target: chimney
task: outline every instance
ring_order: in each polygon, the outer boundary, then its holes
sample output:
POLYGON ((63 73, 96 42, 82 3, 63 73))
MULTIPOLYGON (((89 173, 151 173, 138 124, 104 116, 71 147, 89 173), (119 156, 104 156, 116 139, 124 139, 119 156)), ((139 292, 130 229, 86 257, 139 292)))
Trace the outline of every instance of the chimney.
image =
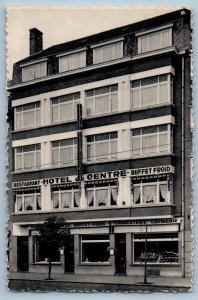
POLYGON ((37 28, 33 28, 29 30, 30 32, 30 42, 29 47, 30 51, 30 55, 32 55, 43 50, 43 33, 39 30, 37 28))

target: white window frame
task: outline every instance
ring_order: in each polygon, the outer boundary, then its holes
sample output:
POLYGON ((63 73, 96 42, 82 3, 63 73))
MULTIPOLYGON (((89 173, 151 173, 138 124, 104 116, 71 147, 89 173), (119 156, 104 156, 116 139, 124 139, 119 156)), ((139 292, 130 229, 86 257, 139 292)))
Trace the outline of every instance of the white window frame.
POLYGON ((93 91, 93 95, 92 96, 88 96, 87 93, 91 91, 89 90, 85 91, 85 96, 86 112, 86 116, 89 117, 97 116, 114 113, 118 112, 118 84, 115 84, 113 85, 101 87, 99 89, 105 88, 109 88, 109 92, 107 93, 96 94, 97 88, 90 90, 93 91), (96 113, 96 101, 100 98, 104 96, 104 95, 108 95, 108 111, 101 113, 96 113), (88 114, 88 107, 87 103, 88 101, 92 101, 93 102, 92 106, 93 108, 93 112, 90 114, 88 114), (112 101, 117 101, 117 104, 116 102, 117 109, 115 110, 111 109, 112 105, 111 106, 112 101), (117 86, 117 90, 115 91, 111 91, 111 89, 113 86, 117 86), (114 96, 117 95, 117 99, 115 100, 113 100, 113 96, 114 96))
MULTIPOLYGON (((96 239, 91 240, 87 239, 89 240, 83 240, 83 236, 81 234, 80 241, 80 245, 81 249, 80 254, 80 261, 82 264, 86 263, 95 264, 99 263, 97 264, 105 264, 110 263, 109 261, 101 262, 99 262, 83 261, 83 256, 82 258, 83 252, 83 244, 90 243, 109 243, 109 248, 110 246, 110 237, 107 239, 96 240, 96 239)), ((109 257, 110 259, 110 254, 109 257)))
POLYGON ((41 105, 40 101, 38 101, 36 102, 19 106, 15 107, 14 110, 14 121, 15 119, 14 126, 15 130, 27 129, 35 127, 40 126, 41 116, 41 105), (28 111, 26 112, 32 111, 33 117, 33 121, 30 126, 25 126, 24 123, 24 115, 26 111, 28 111), (18 128, 17 127, 17 118, 21 118, 21 122, 22 126, 18 128), (34 104, 35 107, 33 108, 27 109, 23 109, 29 106, 31 106, 34 104), (39 113, 39 117, 37 120, 37 113, 39 113), (17 111, 17 109, 21 109, 21 111, 17 111))
POLYGON ((146 205, 151 206, 157 203, 158 204, 163 204, 161 205, 173 203, 172 202, 172 192, 173 194, 172 182, 170 182, 170 191, 168 187, 168 182, 167 180, 159 181, 159 179, 156 179, 156 181, 148 182, 141 181, 140 183, 134 183, 133 185, 133 189, 139 187, 140 191, 140 203, 135 203, 134 200, 134 195, 133 198, 133 205, 135 206, 146 205), (156 199, 152 202, 143 202, 143 188, 149 186, 156 186, 156 199), (160 185, 167 185, 167 200, 163 202, 160 202, 160 185))
POLYGON ((78 92, 76 93, 69 94, 67 95, 63 95, 58 97, 51 98, 51 123, 53 124, 65 122, 69 122, 73 121, 77 119, 77 104, 80 103, 80 94, 78 99, 75 99, 75 95, 79 93, 78 92), (62 120, 61 119, 61 108, 65 105, 69 105, 69 103, 72 107, 72 113, 71 118, 68 119, 66 118, 62 120), (53 108, 56 107, 57 107, 58 111, 58 121, 53 121, 53 108), (68 96, 70 95, 74 97, 72 98, 74 99, 66 101, 68 100, 66 100, 62 102, 60 102, 61 97, 68 96), (58 103, 57 104, 53 104, 53 100, 57 100, 56 99, 57 98, 58 103))
MULTIPOLYGON (((98 134, 94 135, 90 135, 86 137, 88 138, 89 136, 94 137, 94 142, 87 142, 87 161, 90 162, 97 162, 111 160, 116 160, 118 157, 118 132, 116 131, 117 132, 104 133, 109 135, 109 138, 105 140, 101 140, 97 141, 95 140, 98 135, 98 134), (96 153, 96 146, 97 146, 101 143, 106 142, 104 141, 108 142, 108 154, 105 155, 105 157, 101 155, 101 158, 99 155, 97 158, 96 153), (117 152, 115 153, 111 153, 111 144, 112 140, 113 142, 117 142, 117 152), (94 148, 93 153, 94 151, 94 153, 93 157, 88 158, 88 146, 93 146, 94 148), (110 134, 114 134, 112 133, 117 133, 117 137, 115 138, 110 139, 110 134)), ((103 134, 102 132, 101 134, 103 134)))
POLYGON ((161 124, 152 126, 151 127, 157 127, 157 131, 155 133, 143 134, 142 135, 142 130, 150 127, 150 126, 148 127, 137 128, 133 130, 140 130, 140 135, 136 135, 131 137, 131 146, 132 158, 140 157, 144 157, 151 156, 167 154, 172 153, 173 149, 173 132, 172 125, 170 124, 166 124, 160 125, 161 124), (157 138, 156 150, 155 152, 147 153, 143 153, 143 137, 150 137, 156 136, 157 138), (160 135, 164 135, 162 134, 167 133, 168 140, 167 142, 167 146, 168 150, 166 151, 160 151, 159 148, 160 148, 159 139, 160 135), (133 140, 139 137, 140 141, 140 148, 139 154, 134 154, 133 145, 133 140), (161 131, 160 133, 159 128, 160 126, 164 126, 167 125, 167 131, 161 131))
POLYGON ((136 35, 138 39, 138 54, 149 53, 147 52, 155 51, 161 49, 162 49, 165 47, 163 47, 162 43, 163 43, 162 39, 162 35, 165 31, 169 31, 169 37, 168 46, 166 47, 165 48, 171 47, 172 45, 172 27, 169 25, 167 28, 159 29, 154 30, 150 32, 145 32, 140 35, 136 35), (160 47, 153 50, 150 50, 149 39, 149 38, 158 33, 160 34, 160 47), (142 38, 146 38, 147 40, 147 51, 142 51, 142 38))
POLYGON ((161 106, 167 103, 172 103, 173 101, 173 79, 171 74, 164 74, 161 76, 167 75, 167 81, 163 81, 161 82, 159 81, 160 75, 156 76, 153 76, 158 78, 158 82, 157 83, 144 85, 142 87, 142 80, 146 79, 148 78, 142 78, 138 80, 131 81, 131 108, 132 110, 139 109, 147 107, 161 106), (142 100, 143 102, 143 90, 146 89, 150 88, 151 87, 156 87, 157 91, 157 99, 156 103, 152 104, 143 105, 142 100), (164 102, 160 102, 160 86, 167 84, 167 100, 164 102), (139 105, 134 107, 133 100, 133 92, 135 92, 138 91, 139 95, 139 105), (137 87, 132 87, 134 81, 140 81, 140 85, 137 87))
POLYGON ((40 209, 37 209, 37 197, 40 197, 40 202, 41 200, 41 193, 36 191, 34 193, 30 193, 30 195, 28 192, 28 194, 24 192, 25 193, 20 194, 16 194, 15 213, 16 212, 23 212, 28 211, 26 212, 33 211, 41 211, 42 209, 42 204, 40 209), (30 196, 34 197, 33 202, 34 200, 34 206, 32 210, 29 210, 25 209, 25 197, 27 197, 30 196), (22 210, 18 210, 18 204, 19 198, 22 198, 22 210))
POLYGON ((85 50, 81 50, 83 51, 74 52, 59 56, 59 73, 67 72, 69 71, 78 69, 86 67, 86 52, 85 50), (79 57, 77 58, 78 62, 76 67, 72 68, 69 64, 69 59, 73 58, 75 56, 79 57), (83 57, 83 62, 84 63, 80 64, 80 55, 84 56, 83 57), (64 60, 65 60, 63 64, 62 61, 64 60))
POLYGON ((68 139, 51 141, 51 163, 53 166, 68 165, 73 165, 77 163, 77 143, 76 138, 70 138, 68 139), (69 149, 67 148, 72 148, 72 153, 73 157, 71 161, 63 162, 61 162, 61 149, 69 149), (57 163, 53 163, 53 149, 54 151, 58 150, 59 159, 58 160, 59 162, 57 163), (64 141, 68 141, 69 140, 73 140, 73 144, 69 145, 60 146, 60 143, 64 141), (59 146, 53 146, 53 142, 59 143, 59 146), (76 144, 75 142, 76 140, 76 144))
MULTIPOLYGON (((93 187, 87 188, 87 195, 89 191, 93 191, 93 204, 91 207, 88 203, 88 196, 87 199, 86 206, 91 208, 95 208, 110 207, 115 207, 119 204, 113 205, 111 205, 111 190, 113 189, 117 189, 116 185, 108 185, 100 187, 98 187, 94 185, 93 187), (107 190, 107 201, 106 205, 97 205, 96 192, 100 190, 107 190)), ((117 194, 118 196, 118 191, 117 194)))
POLYGON ((22 82, 26 82, 48 76, 47 75, 47 60, 45 60, 43 61, 42 61, 20 66, 22 67, 22 82), (39 67, 40 65, 40 71, 41 72, 36 73, 37 71, 37 69, 35 68, 39 67), (43 70, 41 70, 42 69, 43 67, 43 70))
POLYGON ((94 65, 110 61, 123 58, 123 40, 117 40, 119 41, 110 42, 112 43, 107 43, 96 46, 93 47, 93 65, 94 65), (112 58, 110 59, 105 59, 104 56, 104 48, 111 46, 112 46, 112 58), (99 48, 100 49, 102 53, 102 57, 103 57, 102 61, 98 62, 96 62, 96 52, 99 48), (115 58, 115 48, 117 44, 120 44, 120 56, 117 58, 115 58))
POLYGON ((66 210, 73 209, 79 209, 80 207, 80 202, 78 207, 77 208, 74 204, 75 200, 74 195, 76 193, 80 193, 80 190, 75 188, 72 188, 70 189, 61 190, 61 189, 57 191, 52 191, 51 195, 52 199, 51 204, 51 209, 53 210, 57 210, 55 211, 62 209, 66 210), (62 207, 62 203, 61 199, 62 201, 61 195, 65 193, 71 193, 71 206, 69 207, 62 207), (55 207, 54 206, 53 196, 54 194, 58 195, 58 206, 57 208, 55 207))
POLYGON ((33 169, 37 169, 41 167, 41 144, 33 144, 35 145, 26 145, 17 147, 14 149, 15 153, 15 171, 29 170, 33 169), (28 168, 24 166, 24 153, 33 153, 34 155, 34 166, 29 168, 28 166, 28 168), (21 163, 22 167, 19 169, 18 169, 16 164, 17 162, 17 157, 18 157, 21 156, 21 163), (24 147, 28 147, 29 146, 34 146, 35 148, 34 150, 28 151, 24 151, 24 147), (37 155, 40 155, 40 163, 38 166, 37 163, 37 155), (21 152, 16 151, 20 148, 21 148, 21 152), (39 149, 35 149, 40 145, 39 149))

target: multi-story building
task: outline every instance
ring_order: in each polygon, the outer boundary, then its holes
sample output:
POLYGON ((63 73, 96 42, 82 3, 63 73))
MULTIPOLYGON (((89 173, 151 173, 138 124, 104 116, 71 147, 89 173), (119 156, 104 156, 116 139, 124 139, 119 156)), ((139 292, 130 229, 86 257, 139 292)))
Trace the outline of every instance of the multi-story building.
POLYGON ((42 222, 51 214, 65 218, 66 226, 70 227, 70 242, 62 249, 54 248, 53 269, 54 273, 95 274, 104 274, 112 276, 119 274, 142 276, 144 272, 145 252, 145 241, 147 241, 147 270, 149 275, 180 277, 191 277, 191 208, 192 204, 191 185, 192 138, 191 121, 191 42, 190 11, 182 9, 167 14, 97 34, 50 47, 43 50, 42 32, 35 28, 30 29, 30 56, 14 64, 13 78, 8 87, 10 106, 9 114, 12 154, 10 153, 9 195, 11 215, 10 262, 10 272, 26 271, 32 273, 45 273, 47 269, 48 248, 40 241, 34 225, 42 222))

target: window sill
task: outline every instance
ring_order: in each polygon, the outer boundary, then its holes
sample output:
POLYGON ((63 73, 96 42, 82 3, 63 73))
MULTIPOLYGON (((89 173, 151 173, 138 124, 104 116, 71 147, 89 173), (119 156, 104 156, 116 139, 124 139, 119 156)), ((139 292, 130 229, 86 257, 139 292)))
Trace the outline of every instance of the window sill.
POLYGON ((77 265, 81 266, 111 266, 111 263, 109 262, 83 262, 77 265))
POLYGON ((165 203, 152 203, 138 204, 134 204, 133 203, 132 208, 136 208, 141 207, 141 208, 148 207, 153 207, 157 206, 155 207, 168 206, 175 206, 175 204, 171 203, 167 203, 163 202, 165 203))
MULTIPOLYGON (((158 267, 180 267, 180 264, 178 263, 173 263, 167 262, 169 263, 149 263, 145 264, 149 267, 150 266, 155 267, 153 266, 158 267)), ((131 263, 130 266, 135 267, 135 266, 140 267, 144 267, 145 262, 144 264, 144 262, 140 263, 131 263)))
POLYGON ((51 169, 57 169, 71 167, 75 167, 78 165, 76 164, 75 164, 71 163, 73 164, 61 165, 55 166, 51 164, 50 164, 48 168, 41 168, 27 169, 29 170, 24 169, 19 171, 14 171, 10 173, 14 175, 17 174, 26 173, 39 171, 43 171, 51 169))
POLYGON ((155 108, 166 106, 166 107, 171 106, 175 107, 176 106, 172 103, 170 102, 166 102, 164 103, 158 104, 147 106, 139 107, 135 108, 131 108, 131 110, 132 112, 146 110, 151 110, 155 108))
MULTIPOLYGON (((42 261, 44 262, 37 262, 31 264, 33 265, 47 265, 50 263, 46 262, 42 261)), ((52 262, 52 265, 62 265, 62 263, 60 262, 52 262)))

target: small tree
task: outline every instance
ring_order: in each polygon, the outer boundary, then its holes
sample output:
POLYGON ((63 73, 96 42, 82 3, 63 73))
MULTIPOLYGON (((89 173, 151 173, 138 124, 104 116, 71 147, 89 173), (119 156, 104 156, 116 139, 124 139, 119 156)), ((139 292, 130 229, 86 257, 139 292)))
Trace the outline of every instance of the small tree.
POLYGON ((49 264, 48 277, 47 279, 51 279, 52 258, 54 246, 63 247, 67 238, 69 234, 69 229, 65 227, 65 222, 64 218, 57 218, 57 217, 53 215, 54 216, 48 216, 45 220, 43 224, 40 224, 36 225, 36 230, 39 231, 40 237, 40 241, 45 242, 46 246, 48 249, 49 256, 48 261, 49 264))

